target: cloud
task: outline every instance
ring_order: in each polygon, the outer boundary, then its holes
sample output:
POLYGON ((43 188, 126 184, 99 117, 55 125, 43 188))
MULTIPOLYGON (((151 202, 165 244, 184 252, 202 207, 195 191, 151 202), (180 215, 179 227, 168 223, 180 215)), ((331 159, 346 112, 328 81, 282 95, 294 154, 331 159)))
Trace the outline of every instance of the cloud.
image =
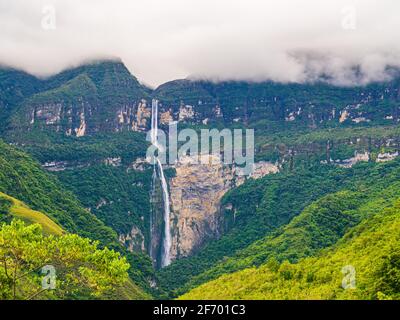
POLYGON ((259 81, 268 79, 282 82, 314 80, 323 76, 338 84, 353 84, 388 79, 387 67, 400 67, 400 21, 398 17, 400 3, 396 0, 281 0, 277 1, 257 0, 107 0, 0 0, 0 63, 21 68, 37 75, 48 75, 90 59, 97 59, 105 57, 120 57, 131 71, 142 81, 154 85, 173 79, 185 77, 225 80, 230 79, 259 81))

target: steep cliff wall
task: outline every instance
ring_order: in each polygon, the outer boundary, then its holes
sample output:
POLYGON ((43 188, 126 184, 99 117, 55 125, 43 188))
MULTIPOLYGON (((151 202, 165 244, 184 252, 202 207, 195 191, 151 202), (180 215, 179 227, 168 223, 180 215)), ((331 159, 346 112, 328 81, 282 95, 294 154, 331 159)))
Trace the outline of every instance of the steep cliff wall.
POLYGON ((40 85, 35 93, 27 97, 16 107, 7 127, 12 131, 18 130, 29 131, 35 128, 45 131, 52 131, 61 132, 65 134, 80 137, 97 133, 105 133, 116 132, 124 130, 141 131, 147 128, 150 112, 146 104, 148 97, 148 89, 139 83, 135 78, 120 61, 101 61, 68 70, 44 80, 37 80, 40 85))
MULTIPOLYGON (((221 235, 224 227, 223 216, 220 210, 220 201, 224 194, 230 189, 243 183, 245 178, 235 174, 235 167, 225 165, 221 162, 219 157, 214 155, 202 155, 198 164, 194 158, 188 156, 181 159, 175 166, 176 176, 170 180, 171 207, 172 205, 171 222, 172 242, 171 255, 172 259, 178 259, 189 255, 197 250, 209 240, 217 238, 221 235)), ((272 163, 262 162, 255 165, 255 169, 253 173, 253 178, 259 178, 267 174, 278 172, 278 167, 272 163)))

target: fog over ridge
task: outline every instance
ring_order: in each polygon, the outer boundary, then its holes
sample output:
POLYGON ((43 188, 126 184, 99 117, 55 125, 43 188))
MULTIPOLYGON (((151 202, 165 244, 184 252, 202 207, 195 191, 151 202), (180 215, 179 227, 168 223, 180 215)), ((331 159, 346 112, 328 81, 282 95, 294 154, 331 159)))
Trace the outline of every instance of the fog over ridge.
POLYGON ((400 21, 398 17, 400 2, 393 0, 282 0, 278 1, 264 0, 116 0, 112 1, 106 0, 0 0, 0 63, 21 69, 39 76, 49 76, 67 68, 80 65, 88 61, 118 56, 138 79, 153 86, 178 78, 205 79, 216 81, 229 80, 296 82, 315 81, 323 77, 334 84, 345 85, 363 84, 390 79, 392 68, 400 68, 400 21))

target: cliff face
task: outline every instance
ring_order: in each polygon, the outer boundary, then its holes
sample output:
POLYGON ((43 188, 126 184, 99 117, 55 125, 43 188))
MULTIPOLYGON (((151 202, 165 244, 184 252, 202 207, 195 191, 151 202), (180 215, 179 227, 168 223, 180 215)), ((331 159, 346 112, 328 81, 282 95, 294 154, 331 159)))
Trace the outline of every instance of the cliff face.
POLYGON ((144 131, 150 127, 150 98, 160 99, 160 125, 166 125, 172 121, 211 125, 221 123, 228 127, 237 123, 254 128, 264 128, 270 120, 276 125, 286 126, 300 124, 313 128, 329 123, 336 125, 375 123, 389 124, 398 123, 400 118, 400 77, 386 83, 376 83, 361 87, 337 87, 323 83, 307 84, 283 84, 270 82, 254 83, 236 81, 216 83, 205 81, 177 80, 169 82, 152 91, 139 83, 120 61, 103 61, 68 70, 46 80, 41 80, 31 77, 23 82, 30 84, 21 88, 15 88, 15 82, 20 76, 14 72, 0 70, 0 76, 4 73, 5 80, 0 79, 6 88, 0 87, 0 97, 4 96, 2 109, 15 109, 9 125, 11 129, 19 128, 26 131, 38 126, 41 130, 52 130, 79 137, 96 133, 116 132, 125 130, 144 131), (23 99, 16 94, 9 98, 9 93, 14 90, 26 93, 23 99))
MULTIPOLYGON (((175 166, 176 172, 176 176, 170 180, 171 211, 171 225, 172 239, 171 256, 173 260, 188 256, 201 247, 207 240, 218 238, 223 231, 224 226, 223 215, 220 209, 220 203, 221 199, 226 192, 232 188, 239 185, 244 182, 244 177, 236 176, 234 167, 226 166, 220 161, 219 157, 212 155, 203 155, 199 164, 194 162, 194 159, 188 156, 183 158, 175 166)), ((278 171, 278 167, 272 163, 263 162, 255 165, 254 178, 259 178, 270 173, 274 173, 278 171)))
POLYGON ((188 157, 176 165, 176 176, 170 182, 170 187, 172 211, 171 219, 172 239, 171 258, 175 259, 189 255, 192 251, 197 249, 207 240, 219 237, 221 230, 221 215, 219 209, 219 202, 223 195, 229 190, 232 185, 232 174, 220 164, 193 164, 192 159, 188 157))
POLYGON ((315 129, 325 123, 346 124, 356 124, 374 122, 398 123, 400 114, 400 79, 397 78, 389 82, 381 83, 374 83, 367 86, 351 87, 336 87, 325 83, 295 84, 285 84, 269 82, 253 83, 236 81, 215 83, 207 81, 175 80, 162 85, 154 91, 154 95, 160 99, 165 107, 173 110, 180 116, 175 120, 189 120, 196 123, 203 123, 222 122, 226 124, 240 123, 257 125, 261 120, 274 122, 283 124, 296 123, 302 124, 315 129))
MULTIPOLYGON (((164 128, 172 121, 189 124, 208 125, 221 128, 243 127, 252 128, 262 131, 271 128, 297 128, 297 124, 313 128, 325 126, 351 126, 370 124, 398 124, 400 113, 400 79, 361 87, 341 88, 323 84, 296 84, 229 82, 215 83, 203 81, 178 80, 167 83, 152 91, 144 87, 129 72, 121 62, 109 61, 83 66, 63 72, 47 80, 40 80, 30 76, 0 71, 0 120, 7 117, 11 129, 19 129, 16 135, 36 129, 59 132, 65 135, 78 137, 126 131, 145 131, 149 129, 151 113, 151 98, 160 99, 160 127, 164 128), (26 85, 16 85, 21 78, 26 85), (5 75, 10 81, 4 81, 5 75)), ((176 176, 169 181, 171 204, 172 259, 176 259, 190 255, 211 239, 218 238, 223 231, 223 218, 220 208, 220 200, 226 192, 245 181, 235 175, 235 168, 222 165, 211 155, 209 164, 195 165, 189 157, 176 164, 176 176)), ((289 168, 296 170, 293 157, 312 154, 323 154, 316 160, 348 167, 360 161, 370 161, 375 156, 380 163, 397 157, 400 151, 400 140, 390 141, 365 139, 361 142, 355 136, 334 143, 322 139, 318 144, 305 142, 283 148, 274 143, 261 146, 259 151, 279 154, 277 158, 269 157, 262 158, 279 163, 261 162, 255 164, 254 178, 277 172, 284 162, 293 162, 289 168), (371 149, 379 150, 374 156, 371 149)), ((130 250, 143 251, 143 237, 147 241, 147 230, 130 228, 119 235, 121 240, 130 250)), ((94 160, 67 161, 54 159, 44 159, 44 167, 51 171, 60 171, 77 166, 89 166, 94 160)), ((150 247, 154 249, 153 259, 158 258, 162 236, 162 220, 157 218, 154 222, 155 230, 150 247)), ((97 160, 113 166, 121 166, 122 155, 125 151, 112 152, 97 160)), ((135 172, 147 169, 143 159, 139 159, 130 165, 135 172)), ((152 205, 162 212, 161 199, 152 205)))
POLYGON ((123 245, 131 252, 145 252, 145 241, 144 236, 141 230, 137 227, 133 226, 129 234, 120 234, 119 237, 119 242, 123 245))
POLYGON ((51 78, 39 81, 40 85, 37 91, 20 103, 9 122, 9 129, 30 131, 34 128, 51 131, 61 132, 68 136, 70 135, 80 137, 97 133, 117 132, 125 130, 142 131, 148 127, 148 119, 151 113, 147 105, 148 89, 140 84, 130 73, 122 63, 117 61, 103 61, 65 71, 51 78))

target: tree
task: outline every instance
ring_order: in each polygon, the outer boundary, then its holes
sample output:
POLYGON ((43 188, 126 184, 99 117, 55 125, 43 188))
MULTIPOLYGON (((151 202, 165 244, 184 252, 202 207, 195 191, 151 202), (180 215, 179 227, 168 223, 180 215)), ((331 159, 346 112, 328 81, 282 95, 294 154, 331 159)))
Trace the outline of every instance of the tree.
POLYGON ((99 297, 104 293, 118 287, 127 281, 129 265, 118 253, 106 248, 98 250, 98 243, 74 234, 68 234, 60 236, 43 236, 42 227, 38 224, 26 226, 21 220, 13 220, 9 225, 3 224, 0 229, 0 299, 32 299, 44 296, 48 298, 61 298, 88 297, 92 296, 99 297), (42 268, 49 264, 56 272, 56 288, 50 292, 47 287, 42 285, 43 274, 41 274, 42 268))

